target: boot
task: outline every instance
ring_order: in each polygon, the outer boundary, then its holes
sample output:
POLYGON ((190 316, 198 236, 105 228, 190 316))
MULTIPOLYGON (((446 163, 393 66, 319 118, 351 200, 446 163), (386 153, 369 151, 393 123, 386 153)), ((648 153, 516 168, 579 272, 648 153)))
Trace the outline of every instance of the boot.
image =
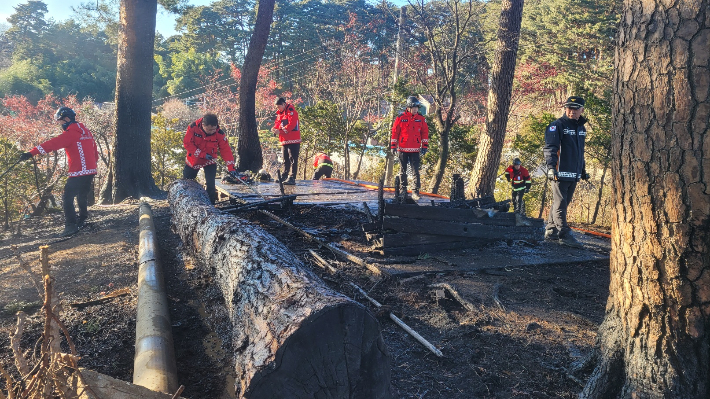
POLYGON ((516 226, 524 226, 528 227, 532 225, 528 219, 523 215, 519 213, 516 213, 515 216, 516 222, 516 226))
POLYGON ((550 228, 552 229, 547 229, 545 230, 544 239, 547 241, 556 241, 559 239, 558 234, 558 232, 556 228, 550 228))
POLYGON ((559 238, 559 243, 570 247, 580 249, 584 247, 583 244, 578 241, 571 233, 568 233, 563 236, 559 238))
POLYGON ((79 229, 83 228, 86 224, 87 216, 79 216, 77 220, 77 226, 79 229))
POLYGON ((284 185, 296 185, 295 178, 294 176, 290 176, 289 178, 284 181, 283 182, 284 185))
POLYGON ((72 235, 78 233, 79 229, 76 224, 66 224, 65 227, 64 231, 58 236, 63 237, 68 237, 72 235))
POLYGON ((417 201, 421 198, 419 193, 419 189, 415 188, 412 193, 411 198, 416 201, 417 201))

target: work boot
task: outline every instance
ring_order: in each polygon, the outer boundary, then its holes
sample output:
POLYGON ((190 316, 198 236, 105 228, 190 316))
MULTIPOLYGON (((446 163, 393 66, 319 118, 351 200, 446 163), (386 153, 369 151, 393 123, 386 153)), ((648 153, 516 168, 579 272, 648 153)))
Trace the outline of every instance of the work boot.
POLYGON ((289 178, 284 181, 283 182, 284 185, 296 185, 295 177, 294 176, 290 176, 289 178))
POLYGON ((515 216, 516 222, 516 226, 524 226, 528 227, 532 225, 528 219, 523 215, 519 213, 516 213, 515 216))
POLYGON ((65 227, 64 231, 58 236, 63 237, 68 237, 72 235, 78 233, 79 229, 76 224, 66 224, 65 227))
POLYGON ((87 216, 79 216, 77 220, 77 226, 79 229, 83 228, 86 224, 87 216))
POLYGON ((419 193, 419 189, 415 188, 412 193, 411 198, 416 201, 417 201, 421 198, 419 193))
POLYGON ((559 238, 559 243, 570 247, 579 249, 583 248, 583 244, 576 240, 576 239, 571 233, 567 233, 562 237, 559 238))
POLYGON ((544 239, 547 241, 556 241, 559 239, 558 235, 558 231, 555 229, 547 229, 545 230, 544 239))

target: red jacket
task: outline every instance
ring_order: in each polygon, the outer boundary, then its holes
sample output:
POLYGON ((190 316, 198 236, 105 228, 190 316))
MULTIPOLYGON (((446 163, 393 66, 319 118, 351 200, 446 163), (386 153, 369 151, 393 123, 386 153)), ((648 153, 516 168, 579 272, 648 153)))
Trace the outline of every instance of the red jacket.
POLYGON ((275 121, 274 128, 279 129, 279 140, 281 145, 301 143, 300 127, 298 114, 294 106, 290 104, 286 104, 284 111, 277 111, 277 116, 275 121))
POLYGON ((324 165, 332 167, 333 167, 333 163, 329 156, 324 153, 319 153, 315 155, 313 165, 316 170, 319 166, 324 165))
POLYGON ((227 137, 219 127, 215 133, 208 136, 202 128, 202 117, 189 125, 183 142, 184 146, 187 151, 186 164, 195 169, 199 169, 207 165, 215 164, 218 150, 222 158, 225 162, 229 171, 235 171, 234 163, 235 165, 233 154, 228 142, 227 137), (212 156, 212 160, 205 159, 208 154, 212 156))
POLYGON ((514 191, 524 190, 522 189, 530 188, 531 184, 531 178, 527 169, 521 166, 520 166, 519 170, 516 171, 513 166, 509 166, 505 172, 506 179, 510 180, 514 191))
POLYGON ((95 175, 97 172, 97 161, 99 157, 98 150, 92 134, 82 123, 76 122, 71 122, 60 135, 49 140, 31 149, 30 152, 33 155, 44 154, 64 148, 68 159, 68 178, 87 175, 95 175))
POLYGON ((405 111, 397 117, 392 127, 391 144, 391 149, 397 148, 401 152, 419 152, 421 148, 428 148, 428 136, 429 130, 424 116, 418 113, 414 115, 407 111, 405 111))

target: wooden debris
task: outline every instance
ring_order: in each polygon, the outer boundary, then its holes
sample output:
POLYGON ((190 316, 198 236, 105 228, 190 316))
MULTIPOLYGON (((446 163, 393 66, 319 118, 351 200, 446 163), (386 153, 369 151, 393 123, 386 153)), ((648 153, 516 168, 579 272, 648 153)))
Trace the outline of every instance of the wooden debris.
POLYGON ((314 251, 311 249, 309 249, 309 253, 316 259, 316 263, 320 266, 325 269, 330 273, 333 274, 337 273, 337 268, 336 270, 333 266, 314 251))
MULTIPOLYGON (((419 342, 425 347, 433 353, 439 357, 443 357, 443 353, 419 334, 400 319, 397 316, 390 312, 389 315, 390 319, 394 321, 396 324, 402 328, 419 342)), ((350 282, 349 284, 353 287, 362 295, 375 306, 378 308, 383 307, 379 302, 367 295, 367 293, 354 283, 350 282)))
POLYGON ((228 313, 234 326, 232 339, 237 380, 237 397, 271 398, 356 397, 369 398, 390 397, 390 362, 376 318, 361 305, 329 288, 277 239, 261 228, 243 219, 228 215, 215 209, 201 186, 194 181, 178 180, 170 186, 168 197, 173 215, 173 222, 185 245, 202 264, 208 265, 223 295, 228 313))
POLYGON ((462 297, 454 287, 447 283, 438 283, 436 284, 432 284, 431 287, 444 289, 458 302, 468 311, 472 312, 476 310, 473 304, 468 301, 462 297))
POLYGON ((115 290, 101 297, 96 299, 83 302, 77 302, 69 304, 71 307, 80 308, 96 305, 102 304, 119 297, 125 296, 130 294, 130 288, 123 288, 121 289, 115 290))
POLYGON ((15 365, 21 376, 28 375, 30 370, 26 359, 20 347, 20 343, 23 335, 25 322, 27 318, 27 314, 21 311, 17 313, 17 322, 16 329, 13 334, 10 335, 10 341, 11 347, 15 361, 15 365))

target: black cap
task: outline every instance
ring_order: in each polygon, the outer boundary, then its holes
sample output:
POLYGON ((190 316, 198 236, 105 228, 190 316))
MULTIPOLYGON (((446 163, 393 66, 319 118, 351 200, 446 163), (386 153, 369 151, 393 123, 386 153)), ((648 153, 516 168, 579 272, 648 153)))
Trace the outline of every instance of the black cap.
POLYGON ((520 159, 519 158, 515 158, 513 161, 513 165, 521 165, 522 163, 520 159))
POLYGON ((585 101, 582 97, 576 96, 570 96, 566 101, 564 105, 564 107, 568 108, 577 109, 584 106, 585 105, 585 101))

